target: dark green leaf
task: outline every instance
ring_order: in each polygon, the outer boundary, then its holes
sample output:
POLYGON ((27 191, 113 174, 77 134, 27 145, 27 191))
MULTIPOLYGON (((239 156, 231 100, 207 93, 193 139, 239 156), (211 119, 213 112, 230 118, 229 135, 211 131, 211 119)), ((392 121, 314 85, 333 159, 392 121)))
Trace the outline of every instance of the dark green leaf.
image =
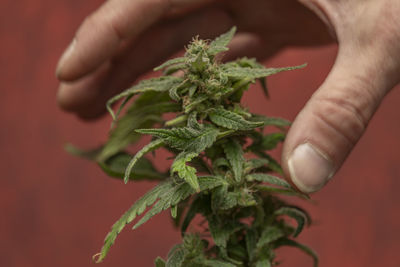
POLYGON ((236 182, 240 182, 242 177, 243 167, 244 162, 245 160, 243 154, 242 145, 241 147, 240 143, 233 139, 231 139, 222 145, 226 156, 232 168, 236 182))
POLYGON ((293 235, 295 237, 296 237, 300 234, 304 227, 304 226, 307 222, 308 217, 302 210, 291 207, 282 207, 274 212, 274 215, 285 215, 290 217, 297 221, 297 227, 293 235))
POLYGON ((261 234, 260 238, 257 243, 256 246, 259 250, 260 249, 266 245, 267 245, 285 236, 285 232, 281 229, 277 227, 273 226, 267 226, 263 231, 261 234))

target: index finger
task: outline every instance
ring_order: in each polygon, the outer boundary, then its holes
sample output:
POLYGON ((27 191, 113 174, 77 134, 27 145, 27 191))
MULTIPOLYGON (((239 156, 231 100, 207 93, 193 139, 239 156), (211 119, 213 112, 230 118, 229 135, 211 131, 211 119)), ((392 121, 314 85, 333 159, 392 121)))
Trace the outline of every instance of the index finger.
POLYGON ((208 2, 208 0, 109 0, 85 20, 77 32, 73 41, 60 60, 57 67, 56 74, 60 80, 69 81, 75 80, 93 71, 116 52, 124 40, 135 38, 149 27, 156 22, 171 10, 175 10, 181 6, 185 7, 203 2, 208 2))

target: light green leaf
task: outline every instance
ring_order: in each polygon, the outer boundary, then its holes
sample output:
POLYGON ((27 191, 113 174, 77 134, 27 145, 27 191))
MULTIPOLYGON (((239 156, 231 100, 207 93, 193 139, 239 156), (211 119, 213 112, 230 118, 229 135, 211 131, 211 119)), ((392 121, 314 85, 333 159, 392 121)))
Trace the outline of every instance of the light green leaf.
POLYGON ((163 140, 159 139, 153 141, 152 142, 145 146, 139 151, 134 156, 129 163, 126 169, 124 178, 124 182, 127 183, 131 174, 131 172, 136 163, 141 157, 147 153, 155 150, 160 147, 164 145, 164 144, 163 140))
POLYGON ((155 68, 152 70, 157 71, 163 69, 169 66, 181 63, 183 63, 187 60, 186 59, 185 57, 176 57, 178 58, 174 58, 166 61, 166 62, 155 68))
POLYGON ((272 185, 276 185, 281 186, 285 188, 292 189, 292 186, 287 182, 285 180, 278 177, 267 174, 259 173, 254 173, 246 176, 246 179, 249 181, 257 180, 256 181, 268 183, 272 185))
POLYGON ((244 162, 245 160, 243 154, 242 146, 236 141, 238 140, 230 139, 227 142, 222 145, 226 156, 232 168, 236 182, 240 182, 242 177, 243 167, 244 162))
POLYGON ((192 167, 187 165, 187 162, 190 162, 193 158, 198 156, 198 153, 193 153, 181 152, 175 159, 171 167, 171 172, 174 173, 178 173, 178 176, 183 179, 188 183, 198 192, 200 191, 200 186, 199 186, 196 174, 196 169, 192 167))
POLYGON ((307 65, 303 63, 303 65, 291 67, 275 68, 262 68, 240 67, 232 67, 228 65, 222 65, 222 69, 224 74, 225 75, 232 78, 239 79, 256 79, 266 77, 280 72, 293 70, 303 68, 307 65))
POLYGON ((305 199, 310 199, 310 197, 308 195, 298 192, 293 189, 279 188, 263 185, 257 185, 256 188, 261 191, 278 194, 290 196, 296 196, 305 199))
POLYGON ((149 134, 162 139, 166 143, 170 146, 174 148, 188 152, 199 153, 203 151, 214 143, 219 133, 218 129, 211 127, 205 127, 201 129, 196 129, 185 127, 180 128, 164 129, 141 129, 136 131, 143 134, 149 134))
POLYGON ((227 51, 228 50, 227 45, 229 44, 233 37, 236 31, 236 27, 232 27, 228 32, 223 34, 218 37, 213 41, 209 44, 208 53, 209 54, 211 55, 215 55, 221 52, 227 51))
POLYGON ((308 221, 308 216, 301 210, 296 208, 290 207, 282 207, 274 212, 274 215, 285 215, 292 218, 297 221, 297 227, 293 235, 295 237, 297 237, 302 231, 304 227, 304 226, 308 221))
POLYGON ((212 122, 217 125, 228 129, 237 130, 249 130, 262 126, 262 122, 253 122, 245 120, 243 117, 233 112, 226 110, 222 108, 217 108, 210 112, 209 117, 212 122))
POLYGON ((299 248, 302 251, 308 255, 311 256, 314 262, 314 267, 318 267, 318 264, 319 262, 317 254, 310 248, 302 244, 290 239, 286 238, 283 238, 278 241, 274 243, 275 247, 277 248, 283 246, 287 246, 299 248))

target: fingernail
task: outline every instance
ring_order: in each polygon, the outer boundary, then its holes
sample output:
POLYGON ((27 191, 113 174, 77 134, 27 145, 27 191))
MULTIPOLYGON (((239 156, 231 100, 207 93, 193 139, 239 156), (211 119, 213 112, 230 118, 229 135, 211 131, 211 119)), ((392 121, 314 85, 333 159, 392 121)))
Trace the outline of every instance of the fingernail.
POLYGON ((334 173, 334 167, 332 161, 324 154, 309 143, 305 143, 298 146, 293 152, 288 161, 288 165, 291 178, 293 182, 298 188, 300 190, 305 193, 310 193, 315 192, 319 190, 330 180, 334 173))
POLYGON ((73 40, 68 47, 64 52, 58 63, 56 70, 56 76, 59 77, 66 62, 70 58, 73 53, 76 43, 76 39, 73 39, 73 40))

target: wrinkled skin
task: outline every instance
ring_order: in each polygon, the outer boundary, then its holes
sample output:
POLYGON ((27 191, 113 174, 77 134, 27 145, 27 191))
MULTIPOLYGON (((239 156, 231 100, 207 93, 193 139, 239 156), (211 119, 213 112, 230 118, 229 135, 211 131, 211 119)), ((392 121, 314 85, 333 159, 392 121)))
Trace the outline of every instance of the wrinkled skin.
POLYGON ((58 94, 58 101, 61 107, 86 119, 95 118, 103 114, 106 100, 119 91, 130 85, 135 79, 179 50, 197 33, 203 38, 213 38, 236 24, 241 33, 234 39, 227 59, 239 56, 256 56, 260 60, 267 58, 286 45, 305 46, 315 46, 338 41, 339 51, 335 64, 326 80, 300 112, 290 129, 284 145, 282 163, 286 176, 303 192, 313 192, 319 190, 339 168, 363 133, 370 119, 384 97, 399 81, 400 75, 400 4, 398 0, 223 0, 109 0, 85 20, 78 31, 71 47, 61 59, 57 69, 57 76, 61 82, 58 94))

